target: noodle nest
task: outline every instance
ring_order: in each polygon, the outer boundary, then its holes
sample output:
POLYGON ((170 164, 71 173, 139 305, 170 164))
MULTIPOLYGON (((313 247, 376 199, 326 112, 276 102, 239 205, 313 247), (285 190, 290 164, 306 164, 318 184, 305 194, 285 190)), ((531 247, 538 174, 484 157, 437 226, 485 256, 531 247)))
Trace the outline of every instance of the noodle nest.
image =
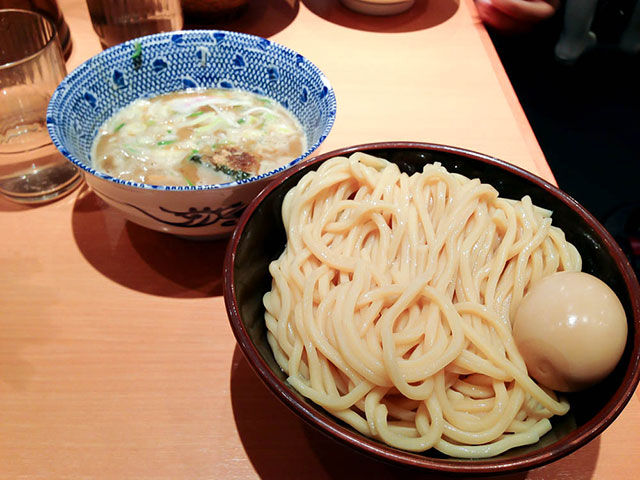
POLYGON ((463 458, 488 458, 518 446, 532 444, 551 429, 550 417, 567 413, 569 404, 532 380, 514 342, 511 327, 512 314, 532 282, 560 270, 579 271, 582 263, 576 248, 566 241, 563 231, 551 225, 551 212, 534 206, 529 196, 517 201, 500 198, 495 187, 448 171, 440 164, 427 164, 421 172, 410 176, 400 171, 397 165, 361 152, 348 158, 337 157, 324 162, 317 171, 306 174, 285 197, 281 211, 288 241, 281 256, 270 264, 273 288, 263 297, 268 340, 277 361, 294 389, 361 433, 400 449, 419 452, 434 448, 448 456, 463 458))

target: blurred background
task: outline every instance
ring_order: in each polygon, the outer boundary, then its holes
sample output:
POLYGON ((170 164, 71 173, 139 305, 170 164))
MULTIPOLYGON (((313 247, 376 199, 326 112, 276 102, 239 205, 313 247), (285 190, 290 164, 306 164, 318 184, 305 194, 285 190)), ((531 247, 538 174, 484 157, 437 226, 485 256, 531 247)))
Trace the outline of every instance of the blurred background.
POLYGON ((489 29, 491 37, 521 103, 560 187, 593 213, 616 238, 627 254, 638 275, 640 271, 640 54, 625 53, 619 47, 620 36, 629 23, 635 0, 599 0, 591 28, 597 38, 597 44, 570 63, 555 58, 554 49, 563 29, 564 6, 560 7, 554 16, 536 25, 533 30, 522 33, 505 33, 496 29, 489 29))

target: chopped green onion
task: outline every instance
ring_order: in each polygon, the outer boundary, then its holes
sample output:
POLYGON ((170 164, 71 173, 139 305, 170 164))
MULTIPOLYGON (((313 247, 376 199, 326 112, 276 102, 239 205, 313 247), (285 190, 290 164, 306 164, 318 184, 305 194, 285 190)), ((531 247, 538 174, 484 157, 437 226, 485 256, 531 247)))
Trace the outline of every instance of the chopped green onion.
POLYGON ((169 145, 173 143, 175 143, 176 140, 162 140, 157 143, 158 146, 162 146, 169 145))
POLYGON ((224 119, 220 117, 216 117, 211 123, 201 126, 195 129, 195 133, 200 133, 205 132, 212 131, 221 127, 225 127, 230 126, 228 122, 224 119))
POLYGON ((192 155, 194 155, 200 152, 199 151, 198 149, 193 149, 191 152, 192 155))
POLYGON ((114 133, 118 132, 119 130, 125 126, 125 122, 122 123, 121 123, 114 129, 114 133))
POLYGON ((140 153, 140 151, 129 144, 125 144, 123 147, 128 153, 133 154, 135 155, 140 153))
POLYGON ((134 45, 134 51, 132 55, 132 59, 135 60, 141 57, 142 53, 142 47, 140 42, 135 42, 134 45))
POLYGON ((187 118, 192 118, 197 117, 205 113, 204 111, 197 111, 188 115, 187 118))
POLYGON ((194 186, 194 185, 187 177, 183 175, 183 179, 187 182, 188 186, 194 186))
POLYGON ((238 125, 239 124, 243 124, 247 121, 246 120, 244 117, 237 120, 238 125))

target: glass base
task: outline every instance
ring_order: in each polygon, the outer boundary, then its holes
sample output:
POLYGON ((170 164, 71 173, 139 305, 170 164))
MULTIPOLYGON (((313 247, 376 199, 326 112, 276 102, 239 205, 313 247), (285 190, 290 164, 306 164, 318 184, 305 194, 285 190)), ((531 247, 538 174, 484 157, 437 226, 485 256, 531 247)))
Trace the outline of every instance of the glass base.
POLYGON ((73 191, 82 181, 82 174, 71 162, 64 162, 19 172, 12 176, 7 176, 0 178, 0 194, 12 201, 23 204, 39 204, 49 202, 59 198, 73 191))

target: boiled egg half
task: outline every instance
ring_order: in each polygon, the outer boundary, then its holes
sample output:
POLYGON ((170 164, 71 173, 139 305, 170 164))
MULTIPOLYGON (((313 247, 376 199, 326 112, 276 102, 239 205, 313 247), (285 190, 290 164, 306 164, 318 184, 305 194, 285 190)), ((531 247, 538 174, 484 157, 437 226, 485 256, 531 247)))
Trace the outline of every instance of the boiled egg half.
POLYGON ((625 347, 627 335, 627 323, 624 308, 611 288, 594 276, 581 272, 558 272, 535 282, 526 294, 517 308, 513 321, 513 333, 516 344, 526 364, 530 376, 540 384, 557 391, 566 392, 581 390, 600 382, 610 374, 620 360, 625 347))

